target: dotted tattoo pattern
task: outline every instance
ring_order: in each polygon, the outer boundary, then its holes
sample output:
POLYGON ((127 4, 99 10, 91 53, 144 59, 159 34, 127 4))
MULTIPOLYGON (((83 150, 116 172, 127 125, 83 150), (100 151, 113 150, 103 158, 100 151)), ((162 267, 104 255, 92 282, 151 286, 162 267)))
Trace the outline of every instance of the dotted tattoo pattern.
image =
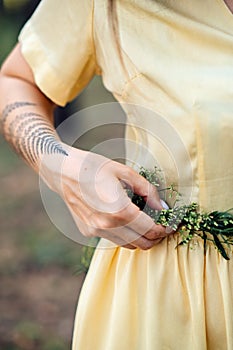
POLYGON ((29 106, 33 106, 37 105, 35 103, 27 102, 13 102, 15 103, 8 104, 4 109, 2 113, 1 120, 1 126, 4 131, 4 129, 7 118, 10 114, 12 112, 16 109, 22 107, 29 106))
POLYGON ((35 103, 25 102, 16 102, 6 106, 2 114, 1 121, 1 126, 3 130, 3 133, 6 138, 11 144, 17 153, 30 163, 35 164, 40 154, 59 154, 68 156, 67 152, 63 148, 60 142, 56 137, 52 126, 42 115, 32 112, 27 112, 16 115, 10 123, 6 126, 8 118, 12 112, 19 108, 27 106, 35 106, 35 103))

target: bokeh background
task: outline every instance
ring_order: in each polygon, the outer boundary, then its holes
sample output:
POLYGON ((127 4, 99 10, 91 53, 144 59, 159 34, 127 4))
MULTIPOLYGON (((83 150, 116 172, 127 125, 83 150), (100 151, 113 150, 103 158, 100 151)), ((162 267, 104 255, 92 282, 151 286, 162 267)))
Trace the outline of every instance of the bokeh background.
MULTIPOLYGON (((70 349, 74 316, 79 293, 85 274, 79 272, 82 246, 68 239, 52 224, 43 207, 39 191, 38 176, 20 159, 13 152, 2 136, 0 136, 0 350, 63 350, 70 349)), ((20 29, 38 4, 39 0, 0 0, 0 64, 4 60, 17 41, 18 34, 20 29)), ((114 101, 112 97, 103 87, 100 77, 96 77, 81 94, 81 95, 65 108, 59 108, 56 112, 56 124, 75 112, 88 106, 106 102, 114 101)), ((89 145, 107 138, 111 137, 112 130, 94 130, 83 139, 83 148, 88 149, 89 145)), ((122 137, 124 131, 120 128, 114 128, 114 136, 122 137)))

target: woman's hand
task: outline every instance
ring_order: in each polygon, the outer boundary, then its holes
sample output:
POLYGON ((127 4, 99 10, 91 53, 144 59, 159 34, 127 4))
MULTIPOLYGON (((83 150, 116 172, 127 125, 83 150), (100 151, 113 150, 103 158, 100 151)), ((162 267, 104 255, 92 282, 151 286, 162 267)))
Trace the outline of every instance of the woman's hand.
POLYGON ((163 226, 155 224, 152 219, 131 202, 123 187, 129 187, 136 193, 144 197, 147 202, 152 208, 160 210, 162 209, 161 203, 156 188, 131 168, 127 166, 93 153, 79 150, 63 144, 63 148, 66 149, 68 156, 54 155, 49 155, 44 157, 41 162, 41 168, 40 175, 50 188, 60 194, 70 211, 76 224, 83 235, 89 237, 100 237, 105 238, 121 246, 133 249, 134 248, 149 249, 161 241, 161 239, 167 235, 163 226))

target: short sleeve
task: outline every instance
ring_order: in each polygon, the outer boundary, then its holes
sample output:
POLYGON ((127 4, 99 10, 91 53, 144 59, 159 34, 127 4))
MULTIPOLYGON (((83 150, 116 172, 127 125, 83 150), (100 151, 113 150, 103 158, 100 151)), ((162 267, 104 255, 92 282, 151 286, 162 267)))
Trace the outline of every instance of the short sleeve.
POLYGON ((35 79, 36 84, 47 97, 57 104, 63 106, 81 92, 98 70, 95 60, 95 51, 93 41, 92 29, 93 19, 93 0, 42 0, 32 16, 20 32, 19 38, 22 54, 32 69, 35 79))

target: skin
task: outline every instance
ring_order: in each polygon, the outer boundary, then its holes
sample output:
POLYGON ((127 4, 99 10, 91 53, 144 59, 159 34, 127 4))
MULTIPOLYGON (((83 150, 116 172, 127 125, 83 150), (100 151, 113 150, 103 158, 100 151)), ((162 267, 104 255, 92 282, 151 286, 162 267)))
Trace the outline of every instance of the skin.
POLYGON ((12 146, 42 178, 52 190, 58 193, 64 200, 82 234, 91 237, 95 236, 107 238, 118 245, 131 249, 139 248, 144 250, 149 249, 160 242, 167 234, 165 228, 160 225, 156 225, 149 216, 139 210, 128 198, 123 188, 128 185, 137 193, 143 196, 150 206, 161 211, 162 208, 157 190, 142 177, 129 167, 96 154, 71 147, 61 142, 55 131, 53 124, 53 113, 55 106, 39 89, 35 83, 32 71, 22 55, 19 43, 8 57, 2 66, 0 73, 0 108, 1 114, 0 123, 2 131, 8 141, 12 146))
POLYGON ((233 0, 224 0, 226 4, 232 13, 233 13, 233 0))

